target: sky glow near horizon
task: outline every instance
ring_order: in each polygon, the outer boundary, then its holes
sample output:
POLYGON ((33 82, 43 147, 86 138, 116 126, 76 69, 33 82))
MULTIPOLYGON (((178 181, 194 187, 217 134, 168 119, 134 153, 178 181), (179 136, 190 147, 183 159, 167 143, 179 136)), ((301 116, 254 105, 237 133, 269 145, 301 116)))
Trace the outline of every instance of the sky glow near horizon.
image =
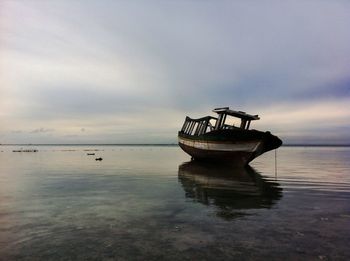
POLYGON ((175 143, 180 128, 186 115, 195 118, 210 114, 213 108, 226 106, 260 115, 261 120, 253 123, 252 127, 261 130, 268 130, 281 137, 285 143, 350 143, 350 2, 340 1, 134 1, 19 1, 0 1, 0 143, 175 143))

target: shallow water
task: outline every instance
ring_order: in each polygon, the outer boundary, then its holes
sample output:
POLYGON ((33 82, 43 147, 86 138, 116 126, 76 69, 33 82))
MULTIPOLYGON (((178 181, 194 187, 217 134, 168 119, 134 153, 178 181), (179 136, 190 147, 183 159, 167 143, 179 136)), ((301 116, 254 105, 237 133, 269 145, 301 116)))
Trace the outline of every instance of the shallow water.
POLYGON ((286 260, 350 260, 350 147, 282 147, 277 152, 277 169, 275 165, 275 152, 270 152, 256 159, 248 169, 230 168, 188 162, 190 158, 176 146, 36 146, 22 148, 37 148, 39 152, 11 152, 21 147, 0 146, 0 260, 7 260, 102 260, 226 260, 231 259, 286 260), (102 157, 103 161, 94 161, 98 157, 102 157))

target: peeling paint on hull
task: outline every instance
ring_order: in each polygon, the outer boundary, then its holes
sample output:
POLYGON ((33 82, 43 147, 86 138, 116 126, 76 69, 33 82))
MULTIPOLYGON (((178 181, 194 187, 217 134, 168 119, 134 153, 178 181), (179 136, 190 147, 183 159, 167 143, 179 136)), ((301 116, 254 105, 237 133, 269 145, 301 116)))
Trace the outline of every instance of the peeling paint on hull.
POLYGON ((230 143, 220 142, 212 142, 201 140, 192 140, 179 137, 178 139, 180 147, 187 153, 194 158, 200 160, 213 160, 226 161, 236 165, 245 165, 247 164, 256 157, 261 154, 261 149, 262 141, 255 141, 239 142, 235 143, 231 142, 230 143))
POLYGON ((198 149, 202 149, 210 151, 236 152, 255 152, 259 146, 262 142, 258 140, 254 141, 231 142, 216 142, 205 140, 196 140, 188 139, 181 137, 179 137, 179 143, 198 149))

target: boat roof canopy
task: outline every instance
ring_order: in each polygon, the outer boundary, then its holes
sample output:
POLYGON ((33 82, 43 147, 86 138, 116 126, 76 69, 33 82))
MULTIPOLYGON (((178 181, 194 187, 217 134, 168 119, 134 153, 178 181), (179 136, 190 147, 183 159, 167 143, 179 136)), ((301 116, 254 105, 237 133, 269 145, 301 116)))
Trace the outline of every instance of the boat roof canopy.
POLYGON ((241 111, 237 111, 229 109, 229 107, 224 107, 220 108, 216 108, 212 111, 219 114, 226 114, 235 117, 247 120, 258 120, 260 119, 258 115, 252 115, 248 114, 245 112, 241 111))

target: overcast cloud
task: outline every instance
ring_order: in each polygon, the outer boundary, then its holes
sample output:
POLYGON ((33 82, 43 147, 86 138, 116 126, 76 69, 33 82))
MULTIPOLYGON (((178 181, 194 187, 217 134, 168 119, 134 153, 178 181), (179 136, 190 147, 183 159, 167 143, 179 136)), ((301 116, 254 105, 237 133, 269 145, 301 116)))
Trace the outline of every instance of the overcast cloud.
POLYGON ((163 143, 176 142, 176 135, 186 115, 197 117, 206 115, 215 107, 227 106, 262 116, 255 127, 264 130, 269 130, 283 139, 285 143, 350 143, 350 2, 333 0, 301 1, 66 1, 5 1, 0 3, 0 143, 163 143))

